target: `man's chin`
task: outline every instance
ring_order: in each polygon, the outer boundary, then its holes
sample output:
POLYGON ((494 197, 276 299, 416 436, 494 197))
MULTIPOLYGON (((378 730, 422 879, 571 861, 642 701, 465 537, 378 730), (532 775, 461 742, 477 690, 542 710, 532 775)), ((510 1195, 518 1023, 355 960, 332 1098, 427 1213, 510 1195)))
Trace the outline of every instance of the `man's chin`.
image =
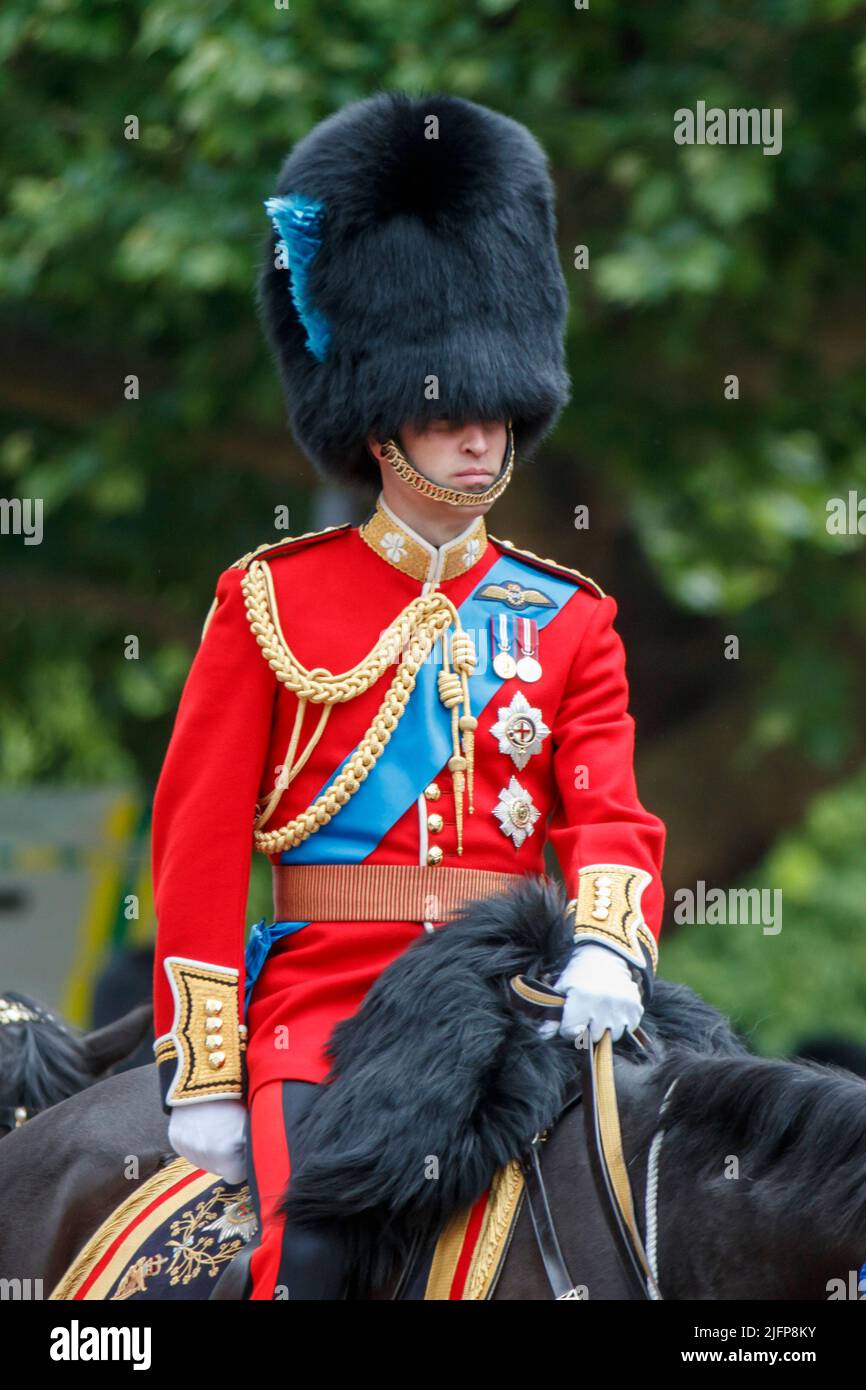
POLYGON ((488 491, 494 481, 493 477, 488 477, 481 481, 468 482, 460 478, 452 479, 448 485, 455 490, 470 493, 477 493, 480 495, 488 491))

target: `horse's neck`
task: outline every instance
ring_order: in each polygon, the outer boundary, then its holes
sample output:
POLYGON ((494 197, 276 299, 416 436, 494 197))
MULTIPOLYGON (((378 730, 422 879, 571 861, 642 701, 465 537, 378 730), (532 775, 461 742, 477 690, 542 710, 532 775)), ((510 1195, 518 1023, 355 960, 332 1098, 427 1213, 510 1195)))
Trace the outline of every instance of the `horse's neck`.
POLYGON ((825 1300, 840 1281, 856 1289, 856 1272, 866 1258, 866 1233, 840 1231, 838 1212, 845 1209, 845 1193, 841 1190, 834 1214, 831 1174, 821 1192, 823 1215, 799 1193, 787 1191, 781 1178, 749 1170, 748 1152, 737 1154, 733 1138, 707 1133, 706 1142, 682 1132, 683 1121, 668 1132, 657 1114, 663 1088, 653 1078, 653 1068, 644 1074, 623 1072, 624 1086, 617 1068, 617 1088, 624 1145, 639 1227, 647 1245, 645 1198, 648 1176, 648 1160, 654 1136, 662 1135, 651 1166, 657 1180, 656 1199, 649 1204, 657 1221, 657 1276, 663 1298, 677 1300, 825 1300))

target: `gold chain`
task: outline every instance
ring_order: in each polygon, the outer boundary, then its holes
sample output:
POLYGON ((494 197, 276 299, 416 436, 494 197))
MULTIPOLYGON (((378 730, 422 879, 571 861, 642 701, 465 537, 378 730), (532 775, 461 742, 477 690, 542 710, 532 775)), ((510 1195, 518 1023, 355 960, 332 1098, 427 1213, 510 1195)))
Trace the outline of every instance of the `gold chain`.
POLYGON ((400 477, 421 494, 436 500, 460 506, 468 506, 495 502, 509 484, 513 470, 515 460, 512 428, 509 420, 508 429, 507 465, 490 487, 483 492, 466 492, 440 486, 420 473, 409 461, 394 440, 390 439, 382 445, 382 455, 400 477))
MULTIPOLYGON (((455 725, 455 756, 450 763, 463 762, 463 767, 452 767, 452 775, 465 771, 466 761, 459 758, 459 725, 472 721, 465 678, 476 662, 470 639, 463 631, 456 608, 447 596, 436 590, 411 600, 385 631, 365 658, 346 672, 335 674, 322 667, 304 668, 290 649, 281 629, 270 568, 265 560, 253 560, 241 580, 248 620, 263 655, 279 680, 300 699, 329 707, 355 698, 371 687, 402 650, 407 648, 378 712, 352 756, 331 785, 304 812, 273 832, 254 830, 254 849, 268 855, 295 847, 330 821, 357 791, 382 754, 415 689, 418 671, 440 637, 445 642, 452 622, 457 626, 454 640, 465 638, 452 653, 452 662, 463 678, 465 715, 458 719, 456 709, 452 709, 455 725)), ((290 769, 279 789, 280 793, 303 766, 324 729, 326 717, 321 718, 301 758, 290 769)), ((256 822, 263 824, 276 805, 277 795, 256 822)), ((297 721, 289 752, 293 757, 299 728, 297 721)))

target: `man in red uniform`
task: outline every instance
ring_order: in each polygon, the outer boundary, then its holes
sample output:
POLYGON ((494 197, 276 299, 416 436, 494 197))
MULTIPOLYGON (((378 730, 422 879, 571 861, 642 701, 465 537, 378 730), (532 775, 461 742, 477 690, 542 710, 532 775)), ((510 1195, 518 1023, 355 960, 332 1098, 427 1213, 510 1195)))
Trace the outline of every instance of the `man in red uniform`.
POLYGON ((525 128, 497 113, 449 96, 414 98, 392 92, 353 105, 318 126, 291 152, 267 208, 273 227, 260 286, 266 326, 281 371, 295 435, 325 477, 379 482, 381 491, 366 521, 261 545, 222 572, 185 688, 154 801, 153 866, 158 931, 154 986, 158 1071, 174 1149, 198 1165, 238 1182, 249 1172, 263 1237, 251 1261, 250 1297, 343 1297, 345 1269, 337 1233, 294 1230, 277 1208, 300 1152, 297 1128, 330 1068, 324 1050, 334 1025, 355 1012, 378 975, 423 932, 443 928, 461 903, 501 892, 523 875, 543 873, 546 839, 556 851, 569 894, 576 949, 556 986, 566 992, 562 1032, 619 1035, 637 1025, 652 986, 661 919, 664 825, 639 803, 633 772, 634 730, 614 600, 584 575, 488 535, 485 514, 558 416, 569 394, 562 349, 567 298, 556 251, 553 194, 543 152, 525 128), (273 864, 274 921, 256 923, 244 950, 251 842, 273 864))

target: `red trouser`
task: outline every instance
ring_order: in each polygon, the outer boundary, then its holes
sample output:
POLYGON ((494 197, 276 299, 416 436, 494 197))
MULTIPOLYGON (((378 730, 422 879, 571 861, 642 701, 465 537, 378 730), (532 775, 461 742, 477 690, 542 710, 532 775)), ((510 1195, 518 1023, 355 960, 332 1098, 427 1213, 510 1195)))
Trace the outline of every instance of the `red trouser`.
POLYGON ((255 1091, 247 1122, 247 1147, 251 1194, 259 1222, 260 1242, 251 1256, 246 1297, 252 1299, 330 1300, 345 1298, 346 1258, 341 1233, 335 1228, 309 1230, 291 1224, 277 1209, 285 1192, 294 1161, 296 1166, 302 1154, 296 1130, 320 1088, 314 1083, 292 1080, 275 1080, 262 1085, 255 1091))

